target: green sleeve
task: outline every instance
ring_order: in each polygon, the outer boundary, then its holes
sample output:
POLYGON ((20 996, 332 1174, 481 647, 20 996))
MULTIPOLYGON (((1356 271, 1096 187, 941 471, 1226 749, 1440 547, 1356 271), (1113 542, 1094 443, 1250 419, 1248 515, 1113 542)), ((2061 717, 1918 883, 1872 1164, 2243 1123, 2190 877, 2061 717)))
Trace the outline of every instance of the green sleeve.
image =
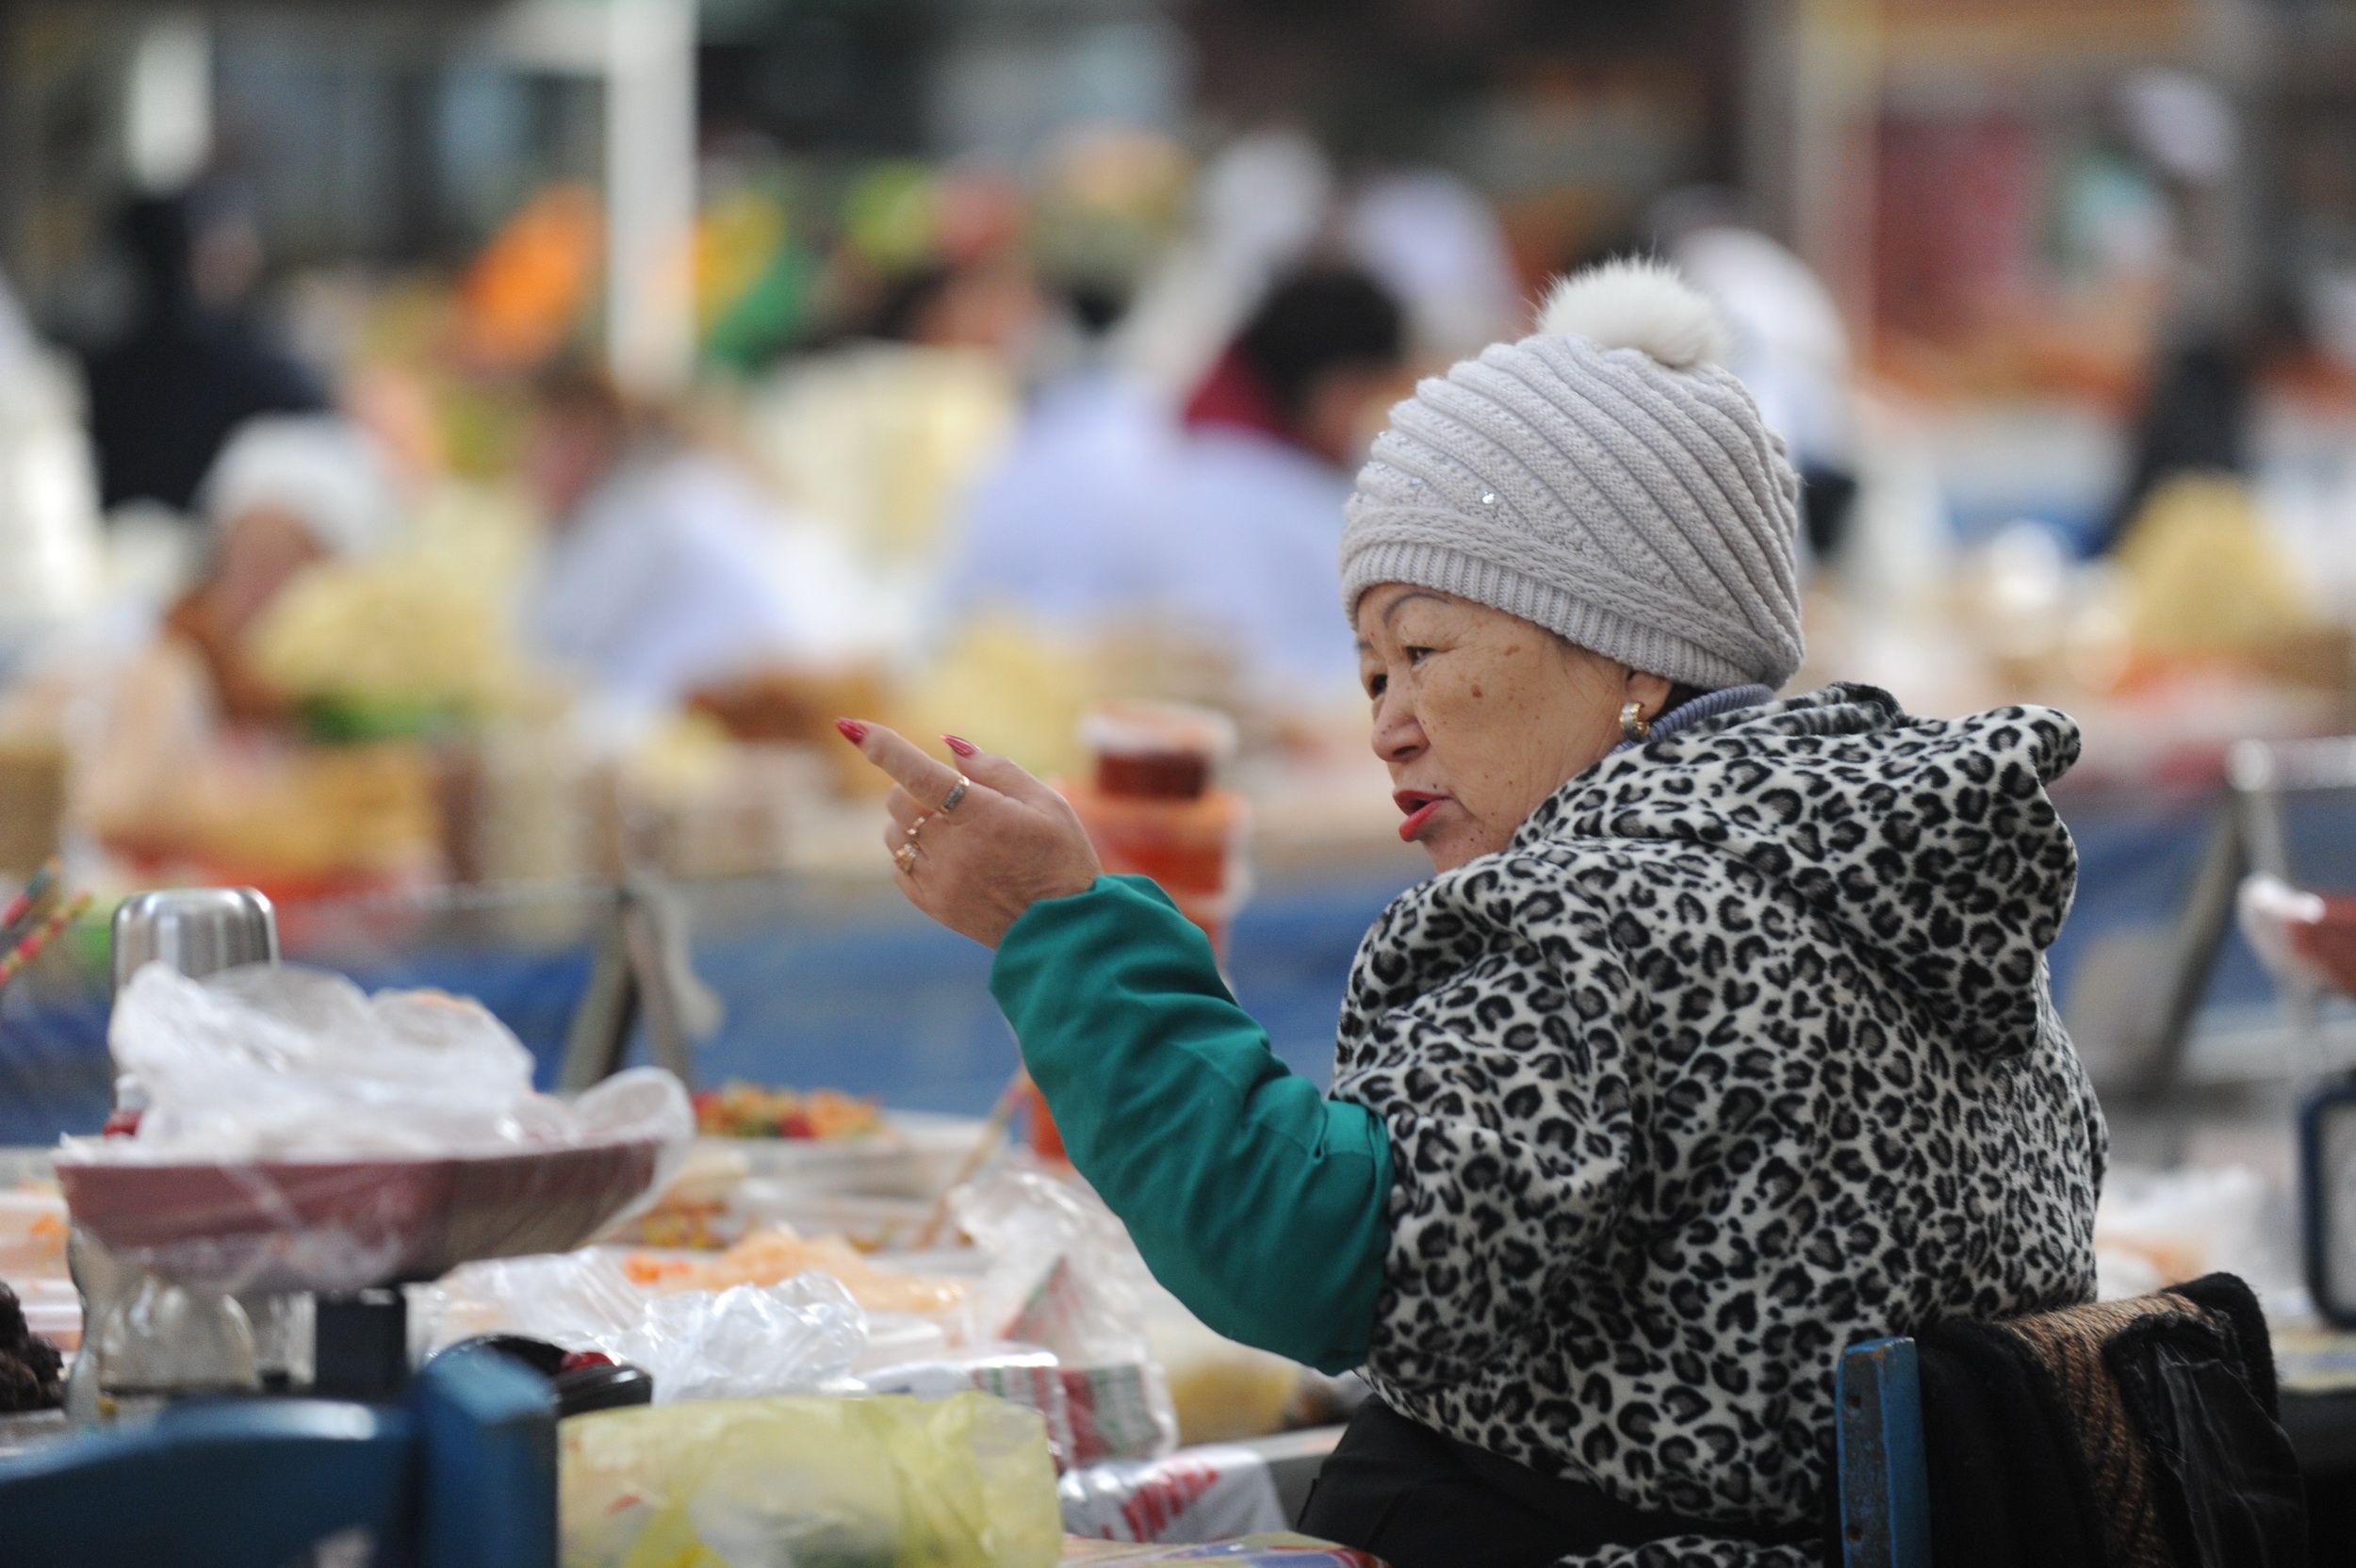
POLYGON ((1266 1034, 1236 1004, 1219 974, 1208 941, 1148 879, 1104 876, 1087 892, 1033 906, 1009 929, 995 956, 991 985, 1076 1167, 1126 1225, 1153 1274, 1214 1331, 1332 1372, 1364 1362, 1382 1284, 1390 1155, 1383 1123, 1362 1106, 1326 1099, 1271 1054, 1266 1034))

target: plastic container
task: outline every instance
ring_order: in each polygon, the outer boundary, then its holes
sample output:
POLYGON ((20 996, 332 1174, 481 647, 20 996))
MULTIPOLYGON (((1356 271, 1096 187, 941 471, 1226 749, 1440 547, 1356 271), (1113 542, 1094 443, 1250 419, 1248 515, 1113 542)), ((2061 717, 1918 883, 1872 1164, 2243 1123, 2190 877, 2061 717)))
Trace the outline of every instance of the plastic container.
POLYGON ((1216 772, 1235 751, 1235 728, 1224 716, 1206 710, 1143 704, 1099 709, 1082 721, 1082 738, 1095 757, 1095 771, 1088 782, 1067 785, 1064 792, 1088 829, 1107 872, 1150 876, 1208 934, 1223 960, 1228 928, 1249 885, 1244 855, 1250 811, 1241 797, 1216 786, 1216 772))
POLYGON ((1213 710, 1174 704, 1112 704, 1090 711, 1081 722, 1081 740, 1095 760, 1095 790, 1105 796, 1129 799, 1194 800, 1210 792, 1217 770, 1235 755, 1237 733, 1232 721, 1213 710))
POLYGON ((1216 893, 1224 890, 1239 874, 1248 810, 1239 796, 1219 789, 1193 800, 1110 796, 1089 786, 1066 792, 1109 867, 1117 859, 1121 870, 1153 877, 1167 889, 1216 893))

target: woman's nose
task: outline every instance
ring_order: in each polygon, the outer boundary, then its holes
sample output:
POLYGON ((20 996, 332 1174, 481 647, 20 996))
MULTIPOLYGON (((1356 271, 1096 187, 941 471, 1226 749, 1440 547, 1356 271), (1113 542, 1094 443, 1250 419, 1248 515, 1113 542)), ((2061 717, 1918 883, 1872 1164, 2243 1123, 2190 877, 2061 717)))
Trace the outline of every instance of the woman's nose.
POLYGON ((1424 748, 1425 741, 1410 704, 1386 699, 1378 706, 1371 733, 1371 745, 1376 755, 1386 763, 1395 764, 1410 760, 1424 748))

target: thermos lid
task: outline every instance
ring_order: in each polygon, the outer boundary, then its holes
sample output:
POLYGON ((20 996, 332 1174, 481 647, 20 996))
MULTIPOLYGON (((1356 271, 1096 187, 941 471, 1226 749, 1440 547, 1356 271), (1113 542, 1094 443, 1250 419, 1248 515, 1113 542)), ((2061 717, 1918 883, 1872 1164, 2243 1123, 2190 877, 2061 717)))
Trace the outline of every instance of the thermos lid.
POLYGON ((159 960, 185 976, 200 977, 248 964, 276 962, 280 953, 273 907, 266 896, 252 888, 198 888, 143 892, 122 903, 112 923, 112 979, 118 991, 145 964, 159 960))

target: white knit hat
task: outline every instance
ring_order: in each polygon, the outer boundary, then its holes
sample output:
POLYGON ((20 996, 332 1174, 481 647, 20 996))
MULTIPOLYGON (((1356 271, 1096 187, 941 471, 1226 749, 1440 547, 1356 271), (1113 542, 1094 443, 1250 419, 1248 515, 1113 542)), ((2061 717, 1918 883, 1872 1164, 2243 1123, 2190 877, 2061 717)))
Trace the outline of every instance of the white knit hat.
POLYGON ((1611 262, 1556 284, 1533 335, 1461 362, 1394 407, 1348 505, 1340 559, 1346 613, 1377 583, 1405 582, 1447 592, 1513 613, 1632 668, 1707 690, 1757 682, 1777 689, 1794 674, 1803 653, 1794 557, 1799 479, 1742 384, 1711 361, 1725 352, 1725 330, 1713 306, 1662 263, 1611 262))

